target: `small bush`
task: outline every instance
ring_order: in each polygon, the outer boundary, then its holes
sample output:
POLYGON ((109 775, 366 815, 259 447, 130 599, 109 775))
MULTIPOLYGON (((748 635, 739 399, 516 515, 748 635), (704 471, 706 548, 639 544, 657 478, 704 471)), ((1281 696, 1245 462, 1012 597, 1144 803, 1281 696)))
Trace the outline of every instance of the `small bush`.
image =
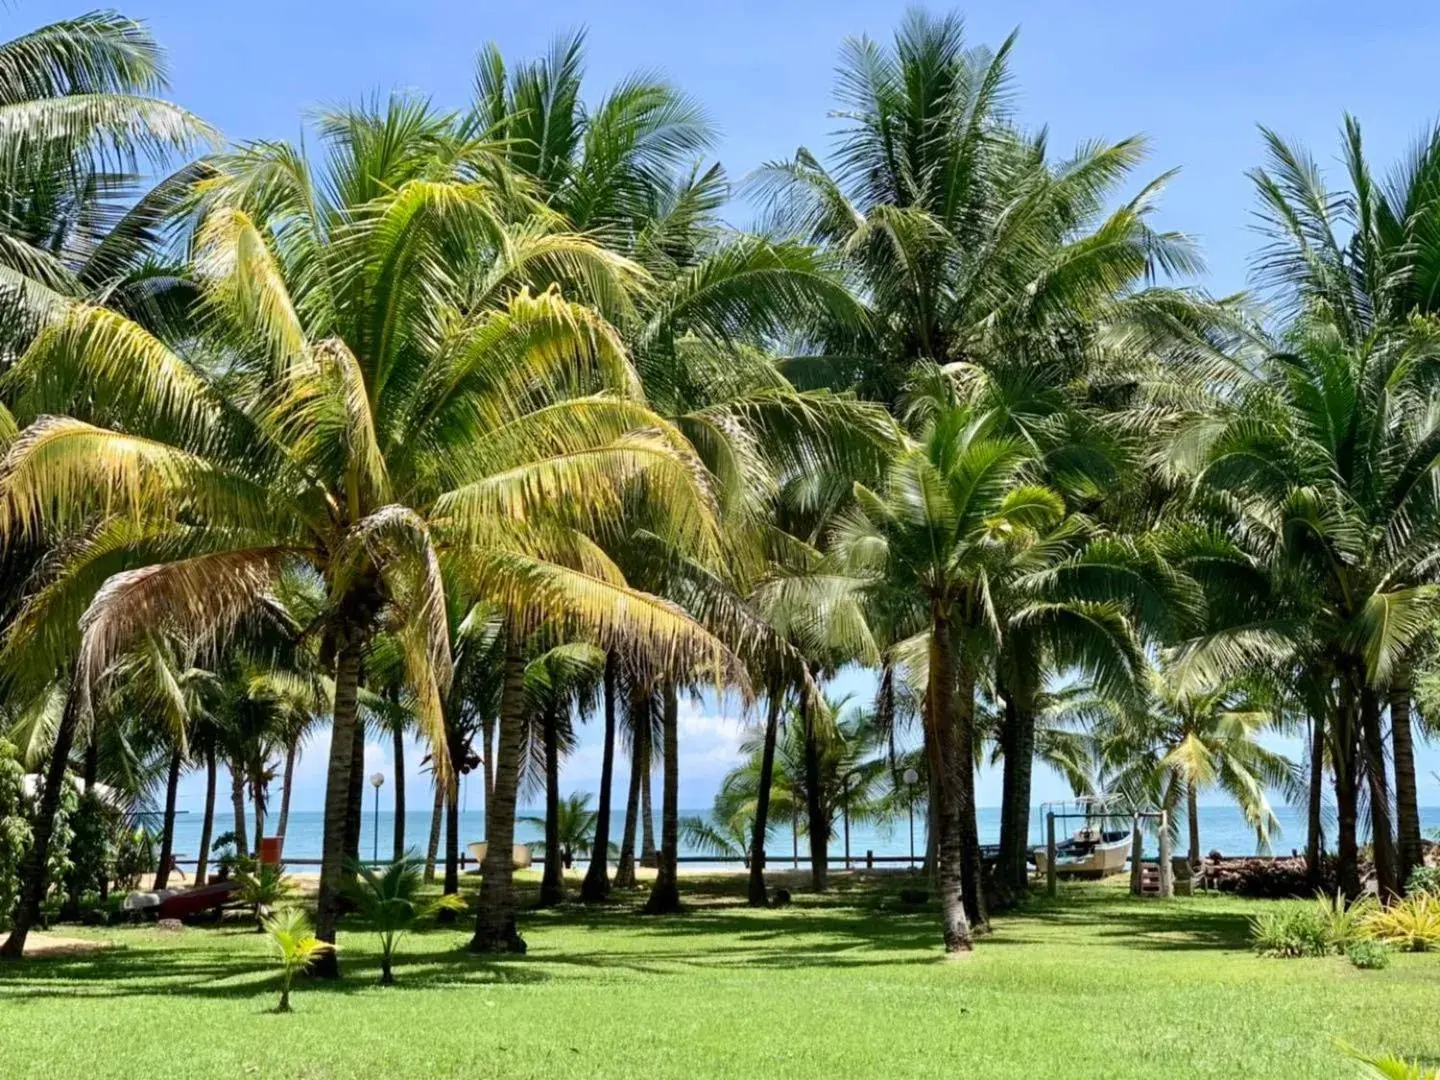
POLYGON ((1385 942, 1403 950, 1417 952, 1440 948, 1440 895, 1420 893, 1406 897, 1387 908, 1374 909, 1365 919, 1365 928, 1368 935, 1375 940, 1385 942))
POLYGON ((1368 940, 1358 940, 1351 943, 1345 950, 1345 955, 1355 968, 1367 970, 1379 970, 1387 967, 1390 960, 1391 948, 1383 942, 1368 940))
POLYGON ((1422 866, 1414 868, 1407 883, 1407 892, 1411 894, 1421 894, 1440 895, 1440 866, 1422 866))
POLYGON ((1254 948, 1262 955, 1281 958, 1319 957, 1330 954, 1333 950, 1329 922, 1316 904, 1284 904, 1253 917, 1251 921, 1251 937, 1254 948))
POLYGON ((1364 896, 1348 904, 1343 894, 1337 890, 1333 895, 1317 894, 1314 902, 1317 916, 1326 926, 1327 939, 1334 951, 1343 952, 1351 945, 1366 938, 1366 919, 1376 911, 1378 905, 1373 897, 1364 896))

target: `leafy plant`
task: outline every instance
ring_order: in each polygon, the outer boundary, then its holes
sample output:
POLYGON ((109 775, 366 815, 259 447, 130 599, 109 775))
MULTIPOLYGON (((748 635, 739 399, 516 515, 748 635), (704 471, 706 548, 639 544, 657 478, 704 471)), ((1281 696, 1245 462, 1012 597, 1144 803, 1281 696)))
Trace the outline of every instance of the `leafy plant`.
POLYGON ((1423 894, 1440 895, 1440 866, 1418 866, 1412 872, 1407 883, 1406 888, 1409 894, 1423 894))
POLYGON ((1368 940, 1358 940, 1351 943, 1345 950, 1345 955, 1355 968, 1369 970, 1380 970, 1387 967, 1390 960, 1391 948, 1383 942, 1368 940))
POLYGON ((1316 914, 1325 927, 1328 940, 1333 950, 1343 953, 1351 945, 1366 938, 1365 924, 1368 917, 1379 907, 1373 897, 1365 896, 1348 903, 1343 893, 1337 890, 1333 895, 1317 893, 1314 903, 1316 914))
POLYGON ((157 856, 154 836, 143 825, 122 830, 118 840, 114 873, 117 886, 126 891, 136 888, 142 876, 154 872, 157 866, 157 856))
POLYGON ((1365 920, 1365 929, 1369 936, 1406 951, 1420 952, 1440 947, 1440 895, 1419 893, 1400 900, 1388 907, 1372 911, 1365 920))
POLYGON ((305 970, 320 955, 334 951, 334 946, 315 937, 313 926, 308 916, 297 907, 286 907, 265 919, 263 926, 276 950, 281 968, 282 978, 281 998, 274 1012, 287 1013, 292 1011, 289 998, 294 976, 297 972, 305 970))
POLYGON ((402 936, 416 922, 443 910, 464 911, 466 904, 458 894, 446 894, 427 900, 421 899, 423 861, 413 852, 407 852, 405 856, 390 863, 378 872, 373 868, 352 862, 351 867, 357 878, 347 891, 359 914, 368 920, 381 939, 381 985, 394 985, 392 965, 395 947, 402 936))
POLYGON ((265 917, 294 895, 296 887, 292 879, 286 875, 284 864, 258 864, 236 875, 240 886, 238 898, 252 907, 258 931, 265 930, 265 917))
POLYGON ((1315 904, 1285 904, 1254 916, 1251 921, 1251 937, 1254 948, 1262 955, 1280 958, 1316 957, 1330 954, 1333 950, 1330 924, 1324 912, 1315 904))
POLYGON ((1389 1055, 1373 1056, 1363 1054, 1351 1047, 1342 1043, 1341 1048, 1350 1058, 1362 1066, 1362 1075, 1379 1080, 1440 1080, 1440 1069, 1425 1069, 1417 1062, 1409 1062, 1389 1055))

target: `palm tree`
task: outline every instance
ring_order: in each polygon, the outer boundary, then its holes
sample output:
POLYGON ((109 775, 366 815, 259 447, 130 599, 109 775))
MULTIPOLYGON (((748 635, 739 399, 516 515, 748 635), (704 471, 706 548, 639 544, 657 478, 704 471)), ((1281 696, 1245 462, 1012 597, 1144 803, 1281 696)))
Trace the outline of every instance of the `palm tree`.
POLYGON ((1195 475, 1201 495, 1199 508, 1221 533, 1200 540, 1207 565, 1227 568, 1210 594, 1212 630, 1186 644, 1179 668, 1188 687, 1213 686, 1253 665, 1290 666, 1336 686, 1336 693, 1306 692, 1301 699, 1334 709, 1324 722, 1335 786, 1340 874, 1348 895, 1359 891, 1357 829, 1360 780, 1368 778, 1377 877, 1384 896, 1399 889, 1382 726, 1387 690, 1433 622, 1440 599, 1432 572, 1434 539, 1440 531, 1440 507, 1430 480, 1435 474, 1436 417, 1428 406, 1435 345, 1429 330, 1392 331, 1353 346, 1329 318, 1302 322, 1210 418, 1197 420, 1175 461, 1195 475), (1245 579, 1245 591, 1225 593, 1245 579))
MULTIPOLYGON (((553 860, 565 869, 570 869, 575 857, 591 847, 597 826, 597 811, 590 807, 591 794, 583 792, 575 792, 557 802, 554 829, 557 856, 553 860)), ((552 861, 549 844, 550 823, 547 817, 523 816, 520 821, 546 829, 547 839, 536 846, 536 850, 546 858, 547 862, 552 861)))
POLYGON ((318 938, 307 914, 298 907, 284 907, 265 921, 264 928, 269 934, 281 967, 282 979, 281 997, 275 1011, 279 1013, 292 1012, 289 998, 294 976, 298 972, 310 970, 319 958, 334 951, 335 946, 318 938))
POLYGON ((357 880, 347 889, 347 895, 355 905, 357 911, 381 938, 381 986, 394 985, 393 966, 394 950, 400 938, 417 921, 443 910, 463 911, 466 903, 458 895, 446 894, 427 900, 420 897, 422 883, 419 859, 407 853, 379 870, 359 863, 352 865, 357 880))
POLYGON ((1132 804, 1160 806, 1174 814, 1183 802, 1188 826, 1190 863, 1198 865, 1202 856, 1198 811, 1199 797, 1211 788, 1220 791, 1240 808, 1262 848, 1267 849, 1277 824, 1267 793, 1299 794, 1294 765, 1284 756, 1266 748, 1260 740, 1278 722, 1274 708, 1253 691, 1261 688, 1234 684, 1199 692, 1179 685, 1164 667, 1151 674, 1149 702, 1139 714, 1123 708, 1112 712, 1097 725, 1096 736, 1103 789, 1126 796, 1132 804))
POLYGON ((857 508, 841 518, 833 538, 839 558, 876 593, 908 604, 912 624, 928 635, 924 741, 934 789, 934 815, 945 950, 971 949, 973 924, 983 920, 974 796, 975 692, 984 640, 999 628, 990 625, 989 573, 1008 558, 1010 545, 1023 545, 1064 516, 1063 499, 1051 489, 1023 481, 1029 453, 1018 441, 988 434, 984 420, 960 408, 936 409, 920 436, 897 456, 881 493, 856 485, 857 508))
MULTIPOLYGON (((475 176, 492 160, 457 138, 448 119, 411 100, 394 99, 379 110, 333 113, 320 124, 331 153, 321 178, 291 146, 260 144, 223 158, 199 194, 195 264, 207 334, 171 345, 105 309, 75 305, 40 335, 17 366, 31 415, 68 409, 79 416, 35 420, 11 445, 0 470, 0 534, 73 526, 98 512, 112 513, 103 547, 92 544, 16 623, 15 648, 36 643, 34 628, 64 605, 87 614, 84 648, 51 640, 61 650, 27 661, 54 669, 68 646, 83 685, 110 650, 157 617, 182 630, 223 636, 261 603, 282 571, 302 563, 325 585, 324 614, 317 632, 335 681, 317 933, 333 940, 352 796, 361 661, 382 624, 399 638, 421 728, 444 774, 441 704, 451 668, 439 560, 454 560, 469 585, 501 605, 510 617, 492 838, 476 947, 509 940, 513 771, 518 765, 523 625, 537 619, 594 629, 607 643, 640 642, 670 659, 681 648, 712 659, 719 645, 672 608, 630 589, 585 533, 600 531, 642 495, 663 531, 703 545, 714 541, 711 501, 683 438, 638 401, 638 384, 615 334, 596 313, 547 286, 562 278, 613 304, 622 304, 638 272, 596 245, 533 215, 512 226, 510 196, 475 176), (106 414, 87 422, 80 389, 109 390, 106 414), (93 496, 54 501, 56 487, 93 496), (127 490, 122 506, 94 496, 127 490), (58 382, 78 393, 51 397, 58 382)), ((81 703, 77 695, 55 754, 64 759, 81 703)), ((318 963, 322 975, 338 970, 332 954, 318 963)))

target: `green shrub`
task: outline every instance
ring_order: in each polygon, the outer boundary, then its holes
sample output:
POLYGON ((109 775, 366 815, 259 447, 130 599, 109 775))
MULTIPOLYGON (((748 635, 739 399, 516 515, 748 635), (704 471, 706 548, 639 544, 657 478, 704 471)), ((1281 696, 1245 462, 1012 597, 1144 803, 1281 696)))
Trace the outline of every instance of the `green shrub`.
POLYGON ((1254 916, 1251 921, 1251 937, 1254 948, 1262 955, 1280 958, 1314 957, 1328 955, 1334 951, 1330 924, 1321 908, 1315 904, 1277 903, 1274 909, 1254 916))
POLYGON ((1407 892, 1412 894, 1421 893, 1436 895, 1440 895, 1440 866, 1421 866, 1415 868, 1412 872, 1407 883, 1407 892))
POLYGON ((1419 952, 1440 948, 1440 895, 1420 893, 1403 898, 1387 908, 1378 908, 1370 913, 1364 922, 1367 935, 1376 940, 1388 943, 1402 950, 1419 952))
POLYGON ((1337 890, 1333 896, 1318 893, 1314 903, 1317 916, 1325 925, 1327 940, 1334 951, 1343 952, 1352 944, 1366 938, 1366 920, 1379 907, 1373 897, 1366 896, 1347 903, 1342 892, 1337 890))
POLYGON ((1387 967, 1390 960, 1391 948, 1383 942, 1368 940, 1358 940, 1351 943, 1345 950, 1345 955, 1355 968, 1369 970, 1379 970, 1387 967))

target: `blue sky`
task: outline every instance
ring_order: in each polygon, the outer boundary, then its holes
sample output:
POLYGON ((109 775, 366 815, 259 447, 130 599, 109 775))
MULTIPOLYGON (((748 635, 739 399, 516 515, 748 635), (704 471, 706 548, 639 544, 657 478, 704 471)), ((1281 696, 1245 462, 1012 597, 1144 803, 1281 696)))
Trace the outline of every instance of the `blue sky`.
MULTIPOLYGON (((130 15, 147 20, 171 56, 172 96, 236 139, 297 137, 306 110, 397 88, 419 90, 457 108, 468 98, 475 52, 491 40, 512 60, 536 55, 558 30, 589 26, 589 85, 597 92, 634 69, 659 70, 704 102, 722 133, 717 155, 734 178, 803 144, 822 151, 836 122, 827 116, 837 48, 847 35, 888 36, 907 5, 886 0, 833 0, 658 3, 616 0, 600 5, 558 0, 542 5, 411 0, 403 5, 362 0, 249 0, 240 4, 190 0, 114 0, 130 15)), ((1154 3, 1015 0, 964 5, 971 40, 994 45, 1020 26, 1013 66, 1024 123, 1048 126, 1057 151, 1083 141, 1146 134, 1152 149, 1147 176, 1180 168, 1162 201, 1161 224, 1196 237, 1210 265, 1204 284, 1218 294, 1244 288, 1246 259, 1257 243, 1249 227, 1253 202, 1245 172, 1260 161, 1259 122, 1309 144, 1322 164, 1333 162, 1343 110, 1361 117, 1373 161, 1393 161, 1440 112, 1434 92, 1440 9, 1411 3, 1261 2, 1154 3)), ((682 806, 706 805, 743 734, 736 711, 700 706, 683 711, 682 806)), ((84 2, 18 2, 0 16, 6 35, 85 9, 84 2)), ((324 794, 322 743, 302 763, 296 807, 318 809, 324 794)), ((599 755, 591 737, 566 767, 564 789, 595 789, 599 755)), ((1422 751, 1422 802, 1440 802, 1431 769, 1440 768, 1440 752, 1422 751)), ((998 803, 998 777, 986 775, 979 790, 982 805, 998 803)), ((184 805, 198 807, 202 786, 193 775, 185 780, 184 805)), ((367 768, 389 769, 388 753, 377 744, 367 753, 367 768)), ((1059 793, 1054 778, 1041 778, 1036 800, 1059 793)))

